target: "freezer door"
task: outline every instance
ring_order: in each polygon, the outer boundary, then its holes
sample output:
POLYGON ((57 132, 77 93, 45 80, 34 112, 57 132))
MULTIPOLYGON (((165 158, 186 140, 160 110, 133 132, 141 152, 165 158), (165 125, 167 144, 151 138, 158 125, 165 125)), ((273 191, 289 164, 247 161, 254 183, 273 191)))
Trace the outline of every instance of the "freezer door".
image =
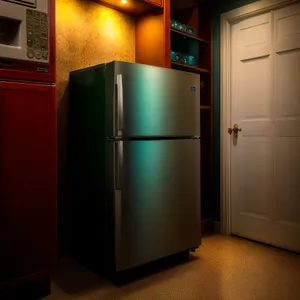
POLYGON ((133 267, 200 245, 201 240, 200 205, 200 139, 180 140, 126 141, 111 142, 111 153, 114 153, 115 181, 115 197, 114 201, 115 223, 115 259, 116 271, 121 271, 133 267))
POLYGON ((115 89, 114 90, 115 105, 111 120, 115 125, 114 135, 128 137, 159 136, 200 136, 200 75, 186 72, 145 65, 120 62, 114 62, 115 89))

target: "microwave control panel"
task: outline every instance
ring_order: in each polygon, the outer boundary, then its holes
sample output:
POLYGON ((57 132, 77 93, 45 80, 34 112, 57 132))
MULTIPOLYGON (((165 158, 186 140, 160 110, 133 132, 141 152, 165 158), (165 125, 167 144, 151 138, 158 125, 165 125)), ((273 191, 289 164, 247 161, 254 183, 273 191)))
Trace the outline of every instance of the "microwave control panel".
POLYGON ((27 43, 27 57, 30 59, 36 59, 42 62, 49 62, 49 51, 48 30, 49 32, 48 23, 48 16, 46 13, 40 12, 36 10, 30 9, 26 9, 26 21, 27 43))

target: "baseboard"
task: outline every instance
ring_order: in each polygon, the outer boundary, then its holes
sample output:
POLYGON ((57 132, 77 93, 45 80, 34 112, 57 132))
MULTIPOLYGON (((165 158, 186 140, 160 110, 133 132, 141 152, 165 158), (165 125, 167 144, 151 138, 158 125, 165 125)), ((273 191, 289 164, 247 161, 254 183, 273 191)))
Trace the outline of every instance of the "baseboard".
POLYGON ((50 277, 45 277, 34 281, 21 284, 13 286, 8 287, 10 288, 2 289, 0 291, 0 299, 3 300, 16 300, 21 299, 32 300, 36 300, 46 296, 50 294, 50 277))

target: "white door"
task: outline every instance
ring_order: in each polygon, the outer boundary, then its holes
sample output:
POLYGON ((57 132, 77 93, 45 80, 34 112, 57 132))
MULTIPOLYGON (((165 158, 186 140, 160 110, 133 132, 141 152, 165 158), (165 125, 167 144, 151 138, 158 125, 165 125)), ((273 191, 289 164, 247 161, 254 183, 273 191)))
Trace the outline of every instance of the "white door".
POLYGON ((232 132, 231 143, 231 233, 248 238, 300 252, 300 3, 283 9, 253 17, 232 25, 231 30, 231 55, 232 67, 231 88, 232 92, 231 115, 232 125, 237 124, 241 130, 236 134, 232 132))

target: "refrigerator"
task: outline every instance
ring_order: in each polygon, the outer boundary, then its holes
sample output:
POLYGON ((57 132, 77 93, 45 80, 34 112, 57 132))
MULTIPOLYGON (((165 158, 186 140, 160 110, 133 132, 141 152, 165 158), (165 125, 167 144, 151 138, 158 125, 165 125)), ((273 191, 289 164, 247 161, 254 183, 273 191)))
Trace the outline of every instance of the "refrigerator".
POLYGON ((70 73, 70 208, 70 252, 72 256, 89 267, 105 275, 125 271, 176 253, 196 248, 201 244, 200 183, 200 75, 181 71, 133 63, 115 61, 76 71, 70 73))

